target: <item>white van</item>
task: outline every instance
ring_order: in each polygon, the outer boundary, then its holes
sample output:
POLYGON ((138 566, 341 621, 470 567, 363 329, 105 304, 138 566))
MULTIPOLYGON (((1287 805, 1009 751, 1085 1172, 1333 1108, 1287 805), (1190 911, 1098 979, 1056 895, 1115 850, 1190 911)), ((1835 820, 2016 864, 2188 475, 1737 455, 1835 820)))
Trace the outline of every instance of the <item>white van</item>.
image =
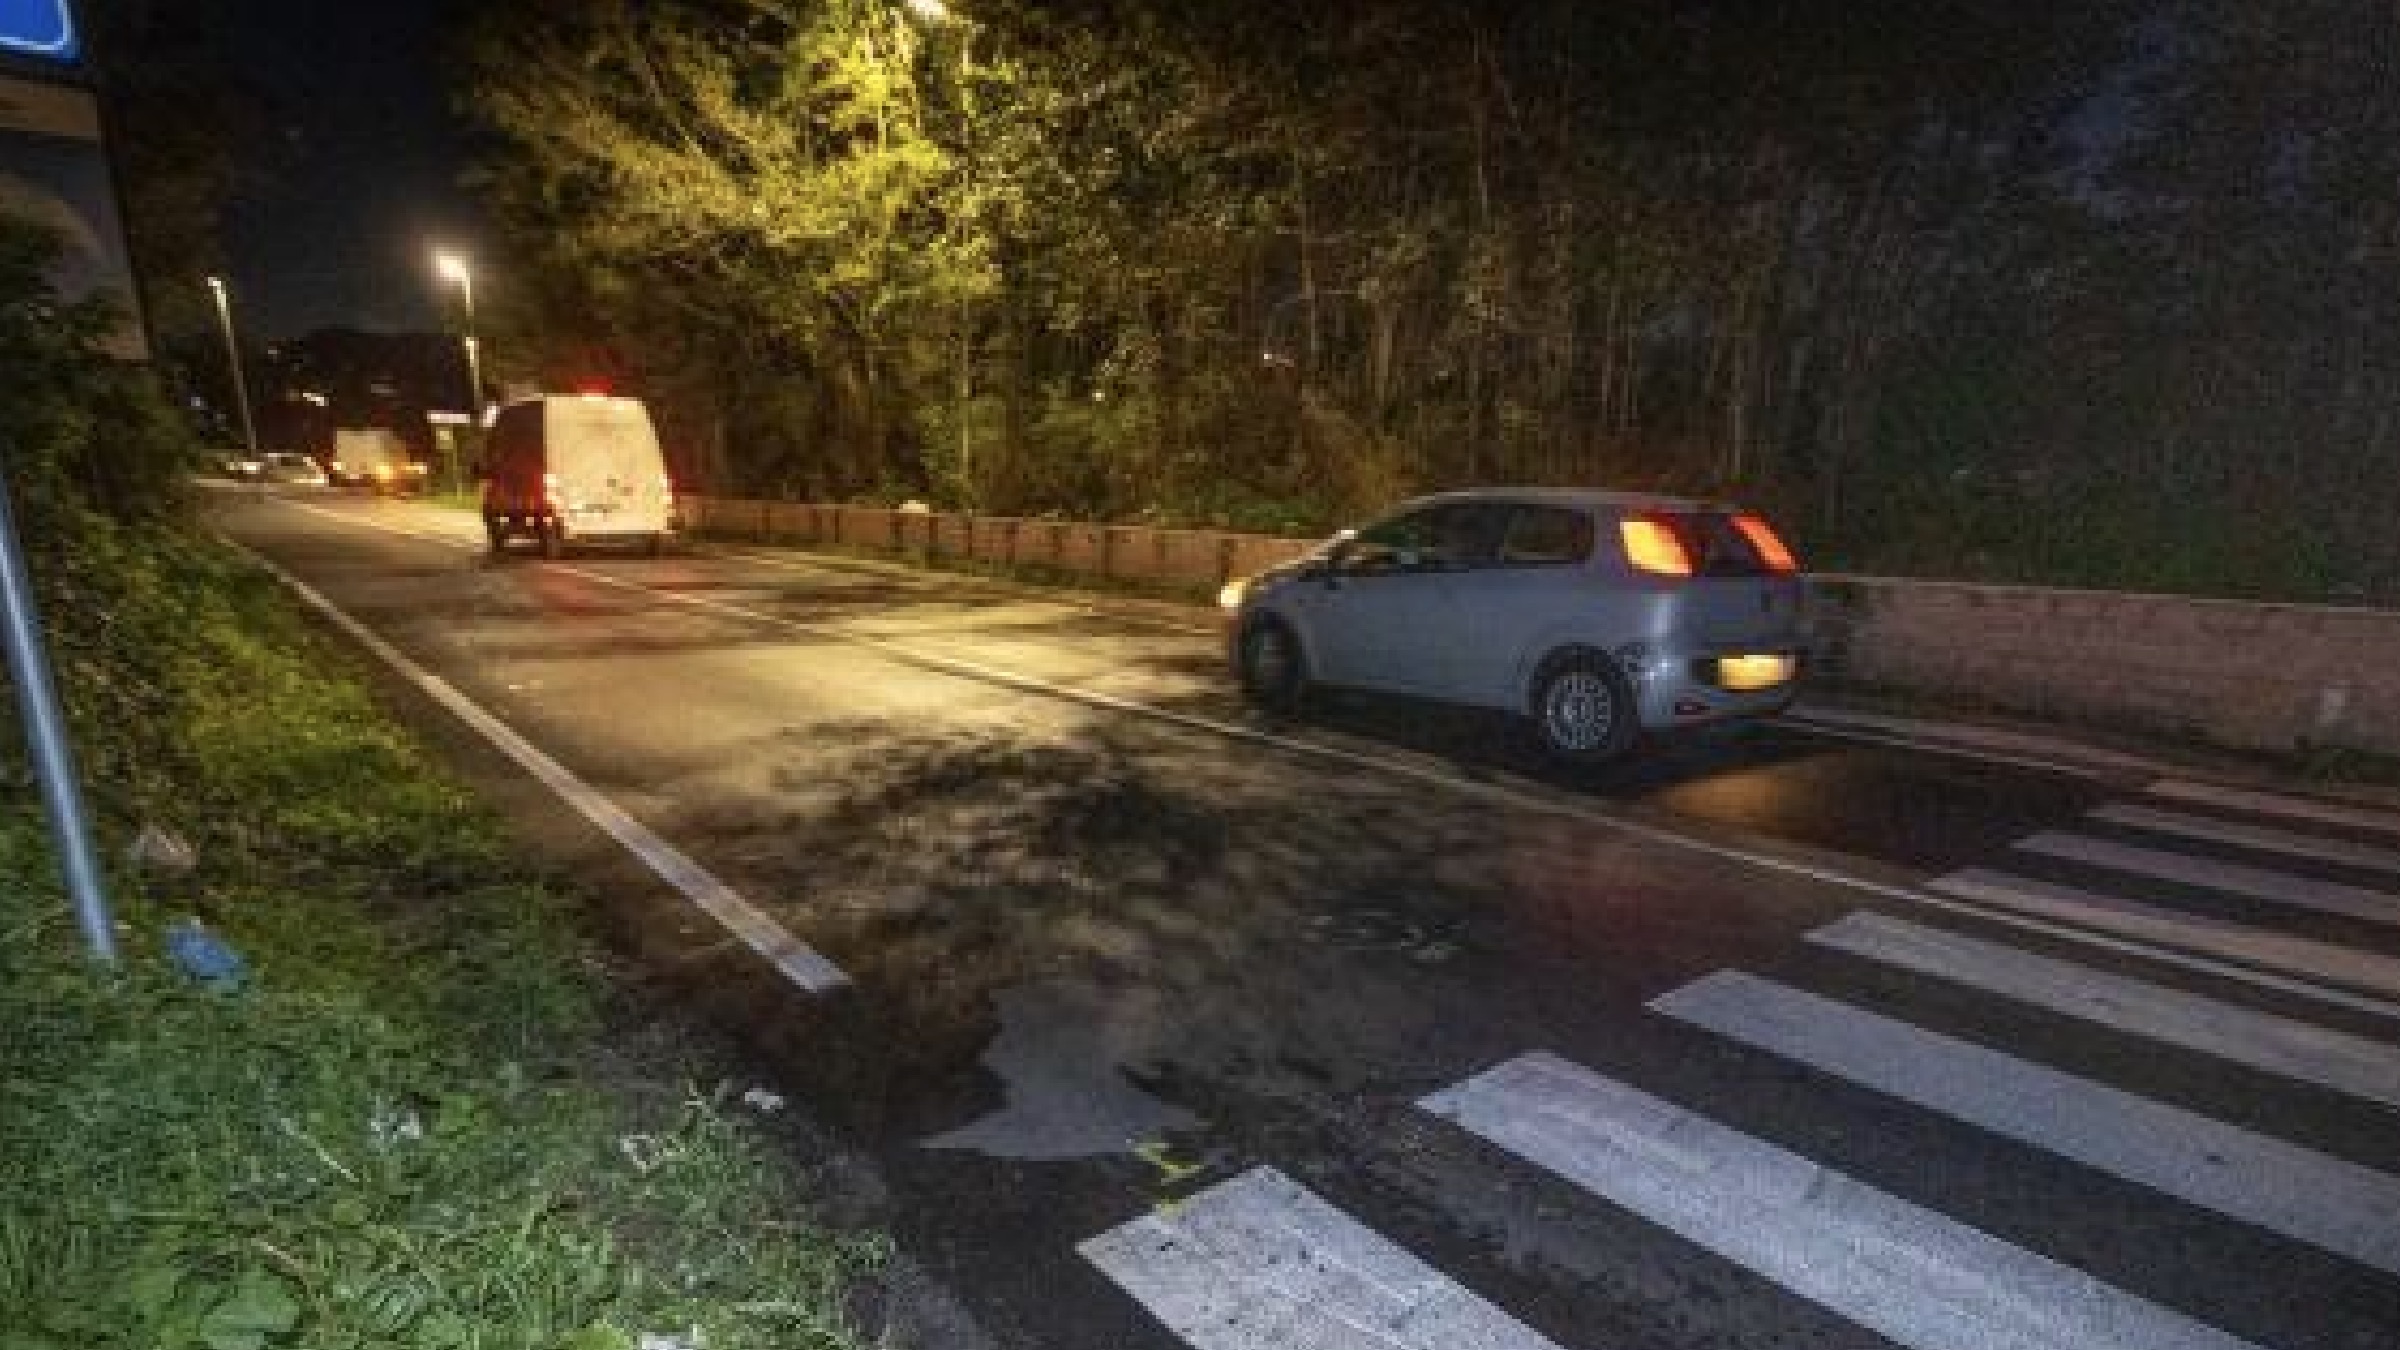
POLYGON ((558 557, 570 546, 591 541, 635 543, 658 554, 678 528, 673 490, 651 419, 639 399, 599 395, 545 395, 515 402, 498 411, 489 431, 483 463, 482 511, 492 552, 497 555, 517 536, 535 541, 545 556, 558 557))
POLYGON ((331 481, 337 485, 369 487, 378 492, 403 492, 421 489, 426 466, 412 460, 399 434, 387 428, 344 428, 336 430, 330 473, 331 481))

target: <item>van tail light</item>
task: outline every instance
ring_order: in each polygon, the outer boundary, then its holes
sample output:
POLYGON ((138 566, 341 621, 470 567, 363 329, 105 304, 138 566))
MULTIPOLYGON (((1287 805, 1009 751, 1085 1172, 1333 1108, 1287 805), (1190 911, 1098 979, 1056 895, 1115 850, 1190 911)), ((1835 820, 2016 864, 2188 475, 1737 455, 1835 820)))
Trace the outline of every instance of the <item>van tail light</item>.
POLYGON ((1620 522, 1620 536, 1626 561, 1638 571, 1661 576, 1690 577, 1694 570, 1691 555, 1674 523, 1663 515, 1629 516, 1620 522))
POLYGON ((1792 574, 1798 571, 1796 559, 1786 544, 1764 519, 1752 513, 1741 513, 1732 516, 1732 523, 1753 548, 1762 564, 1776 574, 1792 574))

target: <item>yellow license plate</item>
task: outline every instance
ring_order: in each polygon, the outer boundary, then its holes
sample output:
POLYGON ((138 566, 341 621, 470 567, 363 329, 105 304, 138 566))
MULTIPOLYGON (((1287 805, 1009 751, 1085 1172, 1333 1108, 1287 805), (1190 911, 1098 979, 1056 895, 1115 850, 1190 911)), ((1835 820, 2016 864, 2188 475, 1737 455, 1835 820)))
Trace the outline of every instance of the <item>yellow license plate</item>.
POLYGON ((1718 681, 1721 687, 1734 692, 1754 691, 1771 688, 1789 682, 1795 674, 1796 659, 1787 655, 1749 655, 1718 658, 1718 681))

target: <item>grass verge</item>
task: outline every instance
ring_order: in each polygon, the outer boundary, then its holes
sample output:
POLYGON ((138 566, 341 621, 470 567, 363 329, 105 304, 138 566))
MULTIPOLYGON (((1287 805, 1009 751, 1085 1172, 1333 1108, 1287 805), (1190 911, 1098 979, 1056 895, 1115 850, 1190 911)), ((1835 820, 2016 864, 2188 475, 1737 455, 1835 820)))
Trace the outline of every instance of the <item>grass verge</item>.
POLYGON ((0 1274, 0 1350, 541 1347, 845 1347, 858 1343, 840 1310, 884 1255, 879 1239, 812 1227, 801 1178, 772 1148, 710 1044, 640 1006, 589 940, 573 903, 515 860, 495 821, 379 708, 341 654, 304 625, 272 580, 204 539, 89 521, 39 564, 60 672, 111 855, 143 824, 168 828, 190 842, 197 864, 183 873, 122 867, 114 885, 128 961, 119 976, 100 978, 80 956, 29 781, 15 768, 0 783, 0 1274), (164 957, 167 925, 200 917, 247 959, 249 978, 232 991, 199 988, 164 957))

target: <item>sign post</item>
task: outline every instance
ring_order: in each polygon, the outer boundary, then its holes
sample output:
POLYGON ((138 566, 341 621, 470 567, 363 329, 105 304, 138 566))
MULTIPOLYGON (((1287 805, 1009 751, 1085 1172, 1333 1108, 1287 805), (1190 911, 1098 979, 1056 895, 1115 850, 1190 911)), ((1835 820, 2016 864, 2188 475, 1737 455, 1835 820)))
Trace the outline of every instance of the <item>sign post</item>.
POLYGON ((71 747, 44 648, 36 604, 15 524, 6 477, 0 473, 0 643, 5 645, 7 666, 17 694, 29 746, 69 896, 93 958, 112 966, 118 959, 113 921, 94 852, 71 747))
MULTIPOLYGON (((132 299, 131 274, 93 94, 71 81, 82 48, 68 0, 0 0, 0 171, 0 208, 27 214, 58 231, 66 251, 57 281, 69 297, 116 284, 132 299)), ((93 845, 71 746, 44 645, 36 601, 16 525, 6 474, 0 472, 0 638, 67 891, 90 954, 109 967, 118 962, 117 936, 93 845)), ((138 323, 118 339, 120 354, 136 358, 146 354, 138 323)))

